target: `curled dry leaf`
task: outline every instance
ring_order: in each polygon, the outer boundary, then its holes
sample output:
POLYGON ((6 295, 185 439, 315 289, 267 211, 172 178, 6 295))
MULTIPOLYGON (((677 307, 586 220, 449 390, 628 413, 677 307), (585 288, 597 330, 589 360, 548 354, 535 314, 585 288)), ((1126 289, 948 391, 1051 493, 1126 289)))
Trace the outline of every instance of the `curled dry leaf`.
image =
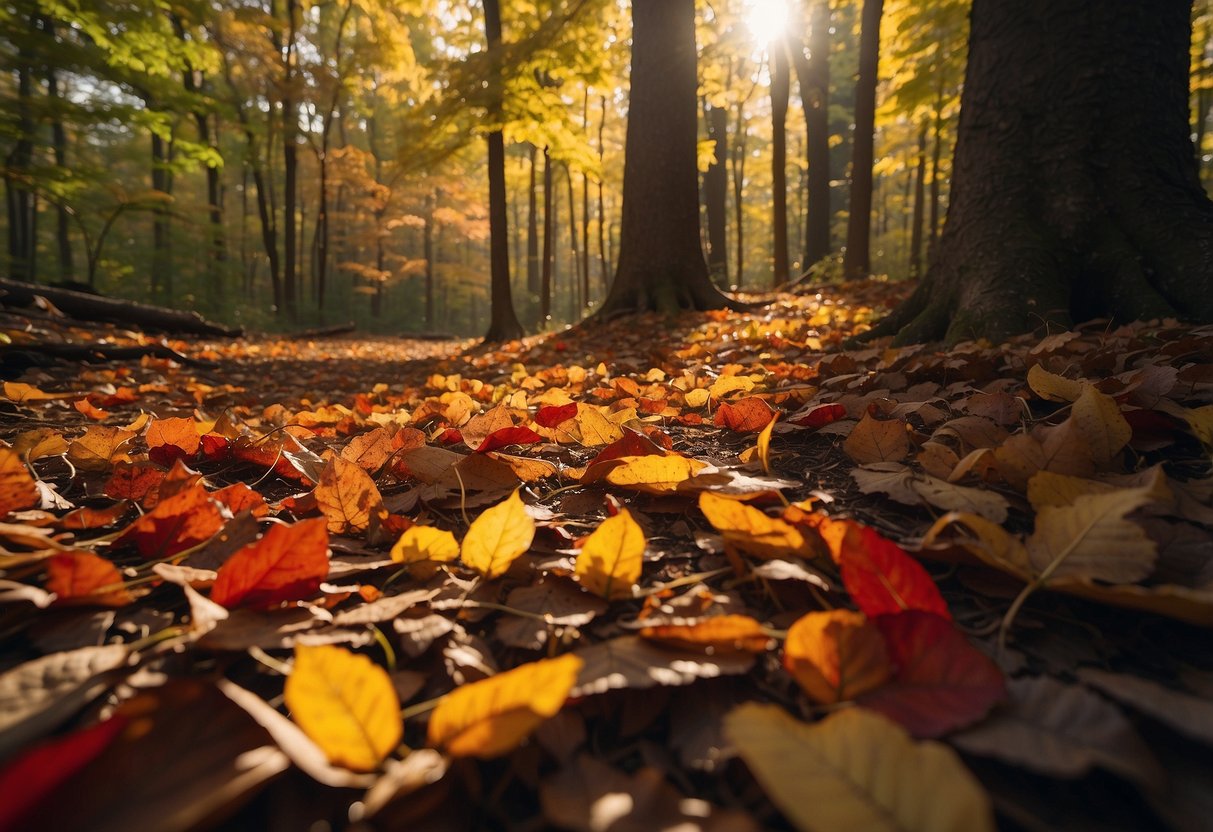
POLYGON ((638 634, 643 638, 686 649, 710 650, 713 654, 718 651, 736 651, 754 653, 765 653, 770 647, 773 639, 760 622, 750 616, 731 614, 710 617, 688 624, 672 624, 643 627, 638 634))
POLYGON ((864 493, 883 492, 894 500, 907 505, 919 505, 928 504, 938 509, 963 511, 979 515, 997 523, 1005 522, 1008 511, 1008 504, 1005 498, 993 491, 957 485, 929 475, 917 473, 900 463, 876 463, 852 470, 852 476, 864 493))
POLYGON ((168 418, 164 419, 152 419, 149 423, 145 437, 149 459, 167 467, 177 460, 192 458, 197 455, 201 444, 196 422, 189 418, 168 418))
POLYGON ((120 607, 131 603, 133 599, 125 587, 121 572, 109 561, 88 551, 74 551, 57 554, 48 561, 47 589, 56 594, 56 603, 89 604, 106 607, 120 607))
POLYGON ((979 784, 952 750, 937 742, 915 742, 895 723, 858 707, 840 711, 811 726, 795 719, 776 706, 749 703, 732 710, 725 719, 725 731, 760 784, 793 825, 804 832, 829 832, 864 829, 873 832, 899 832, 910 829, 925 832, 993 832, 995 827, 990 801, 979 784))
POLYGON ((129 442, 135 438, 135 432, 116 427, 91 426, 84 435, 70 443, 68 450, 68 458, 77 469, 91 473, 104 472, 111 467, 115 457, 121 453, 129 442))
POLYGON ((445 696, 431 715, 428 728, 428 742, 455 757, 473 756, 486 759, 502 755, 516 747, 541 723, 557 713, 563 706, 582 667, 582 661, 571 653, 561 657, 521 665, 513 669, 460 687, 445 696))
POLYGON ((578 581, 588 590, 609 600, 631 597, 633 586, 641 579, 645 541, 643 531, 627 509, 621 509, 618 514, 603 521, 587 539, 577 557, 575 571, 578 581))
POLYGON ((304 599, 313 596, 327 576, 329 567, 328 538, 324 519, 318 518, 289 525, 276 524, 259 540, 235 553, 220 568, 210 596, 213 601, 226 607, 243 606, 265 608, 287 601, 304 599))
POLYGON ((370 771, 377 767, 397 745, 403 732, 399 700, 388 673, 365 656, 334 646, 300 646, 295 647, 295 666, 285 685, 285 701, 295 721, 326 754, 330 762, 357 771, 370 771))
POLYGON ((884 684, 892 674, 893 670, 881 631, 861 613, 845 610, 835 610, 827 612, 811 612, 800 618, 789 628, 784 647, 784 666, 813 702, 829 704, 851 700, 884 684))
POLYGON ((21 457, 13 450, 0 448, 0 517, 12 512, 28 508, 37 504, 38 496, 34 481, 21 457))
POLYGON ((741 433, 751 433, 760 431, 777 415, 764 399, 755 396, 740 398, 734 402, 723 402, 716 410, 713 421, 716 426, 723 427, 741 433))
POLYGON ((528 514, 516 488, 507 499, 488 509, 473 521, 462 543, 461 558, 464 563, 487 578, 492 579, 505 574, 515 560, 530 548, 535 532, 535 522, 528 514))
POLYGON ((1045 370, 1039 363, 1031 367, 1027 374, 1027 381, 1030 388, 1041 398, 1049 401, 1066 403, 1074 401, 1080 397, 1084 389, 1089 386, 1084 382, 1072 380, 1045 370))

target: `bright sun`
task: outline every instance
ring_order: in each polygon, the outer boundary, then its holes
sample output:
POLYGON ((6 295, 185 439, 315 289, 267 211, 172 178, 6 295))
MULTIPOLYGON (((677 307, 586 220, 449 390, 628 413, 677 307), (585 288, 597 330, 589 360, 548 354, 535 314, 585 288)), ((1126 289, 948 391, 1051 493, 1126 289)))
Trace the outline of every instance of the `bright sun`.
POLYGON ((750 0, 748 10, 746 14, 746 21, 754 39, 760 48, 764 48, 772 41, 783 35, 786 30, 788 19, 788 9, 787 0, 750 0))

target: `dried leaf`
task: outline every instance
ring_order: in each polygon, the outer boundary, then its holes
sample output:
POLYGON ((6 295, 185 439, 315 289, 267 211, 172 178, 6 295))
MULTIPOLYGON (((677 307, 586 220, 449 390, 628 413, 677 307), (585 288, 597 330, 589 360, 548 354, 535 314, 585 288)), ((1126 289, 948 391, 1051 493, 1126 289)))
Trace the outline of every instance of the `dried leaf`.
POLYGON ((461 560, 490 580, 505 574, 515 560, 530 548, 535 532, 535 522, 528 514, 516 488, 507 499, 486 510, 472 522, 461 545, 461 560))
POLYGON ((13 450, 0 448, 0 518, 11 512, 35 506, 38 502, 38 495, 34 481, 21 457, 13 450))
POLYGON ((146 560, 162 559, 177 554, 207 541, 221 529, 224 523, 223 515, 218 505, 201 486, 196 485, 157 503, 155 508, 135 521, 116 542, 132 542, 146 560))
POLYGON ((168 468, 176 461, 195 457, 200 449, 201 441, 196 422, 188 418, 151 419, 145 436, 149 459, 168 468))
POLYGON ((993 832, 996 826, 988 797, 952 750, 936 742, 914 742, 900 727, 881 716, 856 708, 840 711, 811 726, 795 719, 776 706, 750 703, 736 708, 726 718, 725 731, 760 784, 793 825, 805 832, 834 832, 840 830, 947 832, 993 832))
POLYGON ((1073 403, 1071 417, 1083 436, 1097 464, 1108 463, 1127 444, 1132 436, 1132 429, 1121 413, 1119 406, 1112 397, 1100 392, 1092 385, 1084 385, 1081 395, 1073 403))
POLYGON ((132 431, 114 427, 94 426, 88 429, 84 435, 70 443, 68 450, 68 458, 77 469, 92 473, 105 471, 110 468, 115 457, 124 451, 125 446, 137 435, 132 431))
POLYGON ((328 537, 324 520, 319 518, 288 525, 276 524, 259 540, 237 552, 220 567, 211 595, 213 601, 226 607, 242 606, 264 608, 288 601, 308 598, 317 592, 329 570, 328 537))
POLYGON ((47 564, 48 576, 46 588, 57 595, 56 603, 91 604, 106 607, 120 607, 131 603, 133 599, 126 588, 121 574, 113 563, 90 552, 78 551, 60 553, 49 560, 47 564))
POLYGON ((800 618, 789 628, 784 648, 784 666, 813 702, 829 704, 851 700, 884 684, 892 674, 893 670, 881 631, 861 613, 844 610, 835 610, 827 612, 811 612, 800 618))
POLYGON ((531 429, 524 426, 511 426, 496 430, 486 436, 480 444, 473 449, 475 453, 485 453, 496 450, 509 445, 524 445, 542 442, 544 438, 531 429))
POLYGON ((641 579, 645 541, 643 532, 627 509, 621 509, 618 514, 603 521, 586 540, 576 559, 576 575, 579 582, 588 590, 609 600, 631 597, 634 585, 641 579))
POLYGON ((428 729, 428 742, 455 757, 473 756, 487 759, 507 753, 518 745, 545 720, 555 715, 563 706, 582 667, 582 661, 570 653, 560 657, 521 665, 511 670, 459 687, 443 698, 431 716, 428 729))
POLYGON ((714 416, 714 424, 740 433, 750 433, 759 431, 774 419, 777 415, 764 399, 754 396, 739 399, 732 403, 724 402, 718 407, 714 416))
POLYGON ((370 527, 373 517, 386 513, 380 492, 368 474, 355 463, 337 456, 330 456, 321 474, 319 482, 313 492, 319 509, 326 519, 328 531, 335 534, 355 534, 364 532, 370 527))
POLYGON ((680 649, 653 644, 635 636, 622 636, 580 649, 575 653, 585 663, 570 696, 579 697, 620 689, 643 689, 655 686, 674 686, 690 684, 697 680, 745 673, 754 665, 754 655, 742 652, 719 653, 710 656, 701 651, 680 649))
POLYGON ((699 508, 714 528, 721 532, 727 546, 741 552, 765 559, 796 557, 811 558, 815 553, 813 540, 797 527, 781 519, 769 517, 761 511, 737 500, 705 491, 699 495, 699 508))
POLYGON ((618 459, 619 465, 606 472, 605 480, 612 484, 651 494, 661 494, 677 491, 680 485, 693 477, 700 471, 707 467, 707 463, 678 455, 659 456, 655 455, 636 456, 625 456, 618 459))
POLYGON ((643 627, 639 633, 641 637, 680 648, 706 650, 713 655, 718 651, 736 651, 754 653, 764 653, 770 648, 772 641, 770 634, 759 621, 749 616, 734 614, 713 616, 686 624, 669 624, 643 627))
POLYGON ((907 457, 910 452, 910 444, 905 422, 899 419, 887 420, 876 419, 869 413, 865 413, 861 420, 855 426, 843 444, 843 448, 847 455, 856 462, 862 464, 881 462, 897 462, 907 457))
POLYGON ((1106 695, 1166 725, 1181 734, 1209 745, 1213 745, 1213 703, 1207 699, 1187 694, 1142 677, 1105 671, 1094 668, 1080 668, 1077 673, 1079 680, 1106 695))
POLYGON ((437 564, 454 561, 459 557, 460 549, 459 543, 451 532, 427 526, 413 525, 404 531, 391 550, 392 561, 413 565, 409 572, 419 579, 425 580, 437 571, 437 564))
POLYGON ((324 750, 330 762, 357 771, 372 771, 394 750, 402 735, 403 727, 400 715, 400 703, 388 673, 368 658, 339 647, 325 646, 306 647, 301 645, 295 648, 295 666, 285 685, 284 698, 293 718, 313 741, 324 750))
POLYGON ((1027 381, 1031 389, 1041 398, 1049 401, 1060 402, 1073 402, 1081 396, 1084 389, 1089 386, 1083 382, 1071 380, 1045 370, 1039 363, 1031 367, 1027 374, 1027 381))

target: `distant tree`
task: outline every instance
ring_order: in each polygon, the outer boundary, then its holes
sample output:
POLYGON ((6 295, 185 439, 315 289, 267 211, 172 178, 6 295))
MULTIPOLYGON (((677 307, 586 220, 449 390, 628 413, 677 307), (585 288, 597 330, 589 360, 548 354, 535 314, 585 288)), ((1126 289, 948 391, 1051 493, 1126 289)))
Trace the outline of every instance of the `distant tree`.
MULTIPOLYGON (((504 138, 500 125, 496 125, 487 135, 488 159, 490 241, 490 323, 484 339, 489 342, 498 342, 520 337, 524 334, 513 305, 510 282, 508 244, 508 219, 505 180, 504 138)), ((486 39, 491 66, 489 112, 490 123, 497 122, 501 116, 501 87, 502 75, 500 61, 502 31, 499 0, 484 0, 486 39)))
POLYGON ((600 315, 647 311, 670 313, 682 310, 740 306, 716 289, 709 276, 700 241, 697 154, 698 115, 694 0, 634 0, 631 82, 624 169, 622 218, 617 272, 600 315))
POLYGON ((844 273, 850 277, 863 277, 870 273, 870 246, 873 181, 875 102, 879 56, 879 35, 884 0, 863 0, 860 29, 859 70, 855 86, 854 130, 852 150, 850 201, 848 218, 846 250, 844 256, 844 273))
POLYGON ((1119 0, 1096 7, 1083 0, 974 0, 971 18, 970 57, 963 92, 951 198, 938 253, 913 296, 873 330, 872 335, 896 333, 898 342, 985 337, 996 340, 1021 332, 1103 316, 1123 321, 1174 315, 1213 322, 1213 206, 1200 185, 1189 129, 1190 0, 1162 0, 1150 4, 1119 0))

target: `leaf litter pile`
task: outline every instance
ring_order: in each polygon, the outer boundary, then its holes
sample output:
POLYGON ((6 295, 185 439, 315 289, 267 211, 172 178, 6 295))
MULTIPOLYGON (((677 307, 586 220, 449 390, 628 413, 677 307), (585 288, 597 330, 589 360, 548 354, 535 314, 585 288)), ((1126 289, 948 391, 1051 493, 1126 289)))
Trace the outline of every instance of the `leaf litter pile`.
MULTIPOLYGON (((170 342, 135 361, 6 363, 0 460, 0 829, 473 828, 601 830, 1208 828, 1213 824, 1213 655, 1207 650, 1213 617, 1213 331, 1166 322, 1066 332, 997 346, 843 348, 843 340, 897 289, 867 283, 833 293, 789 295, 752 312, 621 321, 494 348, 409 340, 170 342)), ((157 345, 139 333, 5 317, 9 357, 51 343, 157 345)))

